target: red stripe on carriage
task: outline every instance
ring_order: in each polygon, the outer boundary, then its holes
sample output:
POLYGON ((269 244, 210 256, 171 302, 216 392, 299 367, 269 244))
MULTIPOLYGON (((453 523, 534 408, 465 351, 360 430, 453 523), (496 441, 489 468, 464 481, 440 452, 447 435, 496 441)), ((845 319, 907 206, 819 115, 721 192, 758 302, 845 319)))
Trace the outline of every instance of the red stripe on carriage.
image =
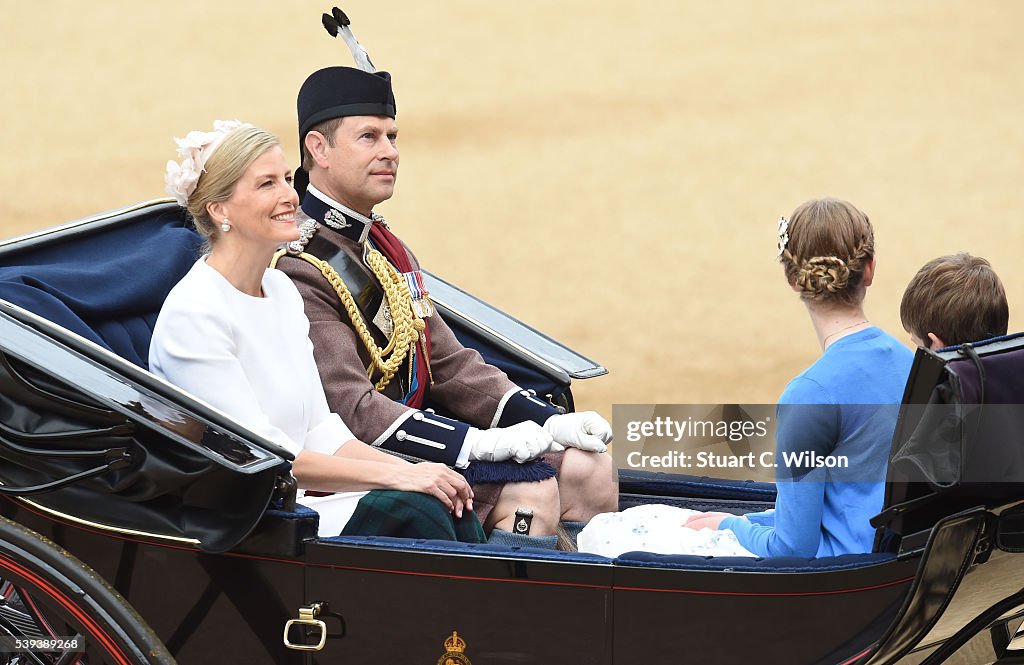
POLYGON ((87 630, 91 630, 94 637, 97 637, 109 654, 116 658, 122 665, 132 665, 117 645, 101 627, 93 622, 89 616, 81 612, 77 606, 69 600, 67 596, 45 579, 38 576, 32 571, 0 553, 0 566, 5 568, 33 582, 40 589, 63 606, 77 618, 87 630))
POLYGON ((856 662, 871 652, 872 652, 876 645, 872 645, 874 646, 868 648, 852 657, 838 664, 841 665, 850 665, 856 662))

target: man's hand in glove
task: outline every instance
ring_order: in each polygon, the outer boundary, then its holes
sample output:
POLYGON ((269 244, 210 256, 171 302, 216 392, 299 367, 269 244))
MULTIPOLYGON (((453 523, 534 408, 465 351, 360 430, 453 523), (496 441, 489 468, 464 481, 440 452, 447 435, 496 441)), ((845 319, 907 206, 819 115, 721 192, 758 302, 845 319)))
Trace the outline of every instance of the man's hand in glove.
POLYGON ((569 446, 592 452, 607 452, 607 443, 612 440, 612 429, 608 422, 596 412, 586 411, 551 416, 545 423, 544 429, 551 437, 555 443, 552 449, 557 451, 569 446))
POLYGON ((472 427, 467 434, 467 440, 470 446, 470 459, 474 460, 500 462, 512 459, 521 463, 534 459, 548 451, 552 446, 552 438, 544 428, 530 420, 507 427, 482 430, 472 427))

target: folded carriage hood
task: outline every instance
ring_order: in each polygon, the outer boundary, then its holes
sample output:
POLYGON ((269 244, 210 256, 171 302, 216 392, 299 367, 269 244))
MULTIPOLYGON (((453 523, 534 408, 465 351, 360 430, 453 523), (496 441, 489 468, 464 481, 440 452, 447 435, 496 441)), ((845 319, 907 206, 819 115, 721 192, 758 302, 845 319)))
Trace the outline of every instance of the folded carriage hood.
POLYGON ((165 382, 80 337, 0 299, 0 480, 2 492, 43 510, 97 528, 188 541, 207 551, 226 551, 242 540, 256 525, 273 496, 280 477, 286 478, 290 454, 165 382), (45 488, 69 476, 81 479, 51 491, 45 488))

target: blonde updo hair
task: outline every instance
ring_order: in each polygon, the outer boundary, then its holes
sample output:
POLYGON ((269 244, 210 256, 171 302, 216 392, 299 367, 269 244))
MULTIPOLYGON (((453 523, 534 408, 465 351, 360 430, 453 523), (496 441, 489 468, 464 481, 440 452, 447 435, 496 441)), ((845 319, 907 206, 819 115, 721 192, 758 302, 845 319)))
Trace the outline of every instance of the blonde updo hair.
POLYGON ((206 251, 221 235, 220 222, 212 219, 206 207, 209 203, 227 200, 233 193, 238 182, 248 167, 263 154, 281 143, 276 136, 264 130, 249 126, 242 126, 227 133, 209 157, 193 191, 188 197, 187 209, 194 221, 196 229, 207 241, 206 251))
POLYGON ((865 265, 874 258, 874 244, 873 229, 867 216, 850 203, 832 197, 807 201, 793 210, 788 229, 789 239, 779 258, 789 284, 798 288, 801 299, 854 305, 862 302, 865 292, 863 281, 865 265))

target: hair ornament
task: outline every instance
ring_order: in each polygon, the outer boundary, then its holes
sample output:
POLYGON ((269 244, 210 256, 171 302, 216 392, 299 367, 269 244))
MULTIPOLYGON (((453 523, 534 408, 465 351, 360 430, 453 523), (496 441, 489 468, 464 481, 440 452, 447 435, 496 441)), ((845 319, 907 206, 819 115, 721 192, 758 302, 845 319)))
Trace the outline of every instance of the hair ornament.
POLYGON ((788 235, 789 221, 784 216, 780 216, 778 223, 778 256, 781 257, 785 251, 790 238, 789 233, 788 235))
POLYGON ((210 132, 191 131, 183 138, 174 138, 178 146, 177 153, 182 158, 180 163, 169 160, 166 167, 165 183, 167 191, 182 207, 187 207, 189 197, 195 191, 199 178, 205 170, 205 165, 214 151, 228 133, 242 127, 252 127, 252 125, 235 120, 217 120, 213 122, 214 130, 210 132))

